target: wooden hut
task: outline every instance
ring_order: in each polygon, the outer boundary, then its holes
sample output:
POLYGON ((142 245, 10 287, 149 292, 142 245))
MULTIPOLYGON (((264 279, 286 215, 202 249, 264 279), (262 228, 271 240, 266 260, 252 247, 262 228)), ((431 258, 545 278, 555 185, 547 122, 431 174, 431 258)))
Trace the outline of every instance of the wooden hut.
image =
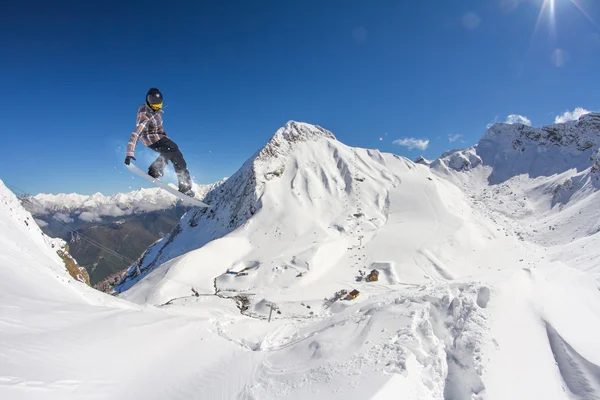
POLYGON ((360 292, 357 290, 355 289, 353 290, 347 294, 346 299, 347 300, 353 300, 357 297, 359 296, 360 292))
POLYGON ((367 276, 366 280, 370 282, 378 281, 379 271, 375 269, 370 272, 371 273, 367 276))

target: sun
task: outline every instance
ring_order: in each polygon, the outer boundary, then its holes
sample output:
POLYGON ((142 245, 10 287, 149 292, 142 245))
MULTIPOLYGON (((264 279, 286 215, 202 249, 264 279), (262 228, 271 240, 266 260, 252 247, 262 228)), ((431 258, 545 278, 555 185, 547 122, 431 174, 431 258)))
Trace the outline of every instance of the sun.
MULTIPOLYGON (((535 34, 538 30, 541 22, 544 17, 547 17, 549 25, 550 32, 553 37, 557 36, 556 35, 556 12, 555 3, 560 0, 543 0, 538 17, 536 23, 534 33, 535 34)), ((580 0, 568 0, 573 5, 596 27, 600 30, 600 25, 595 21, 594 21, 590 15, 579 3, 580 0)), ((566 2, 567 0, 561 0, 566 2)))

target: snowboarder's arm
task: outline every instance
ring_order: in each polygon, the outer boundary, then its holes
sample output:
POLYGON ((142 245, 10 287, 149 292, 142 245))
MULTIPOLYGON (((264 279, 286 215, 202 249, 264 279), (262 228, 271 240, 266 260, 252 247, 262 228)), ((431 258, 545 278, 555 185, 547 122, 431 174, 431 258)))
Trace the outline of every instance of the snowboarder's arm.
POLYGON ((138 114, 137 123, 136 129, 132 133, 128 142, 126 156, 130 156, 133 157, 136 144, 138 140, 140 135, 146 128, 147 123, 149 122, 148 118, 144 115, 140 113, 138 114))

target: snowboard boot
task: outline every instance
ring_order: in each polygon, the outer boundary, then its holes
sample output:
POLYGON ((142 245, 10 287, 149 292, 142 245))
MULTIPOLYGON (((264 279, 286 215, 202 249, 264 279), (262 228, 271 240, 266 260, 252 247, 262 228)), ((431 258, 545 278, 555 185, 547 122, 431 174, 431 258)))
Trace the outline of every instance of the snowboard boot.
POLYGON ((192 189, 191 186, 184 185, 180 185, 179 188, 179 192, 190 197, 195 197, 195 193, 192 189))
POLYGON ((149 168, 148 171, 148 175, 155 179, 158 179, 163 176, 163 174, 156 170, 152 168, 149 168))

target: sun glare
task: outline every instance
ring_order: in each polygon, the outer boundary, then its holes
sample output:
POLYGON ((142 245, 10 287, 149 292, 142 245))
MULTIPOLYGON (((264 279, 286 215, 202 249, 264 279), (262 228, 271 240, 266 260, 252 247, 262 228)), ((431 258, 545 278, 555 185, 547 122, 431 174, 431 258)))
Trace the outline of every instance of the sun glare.
POLYGON ((549 24, 550 33, 554 38, 556 35, 555 10, 555 0, 543 0, 543 2, 535 25, 534 34, 538 31, 541 22, 545 15, 547 16, 549 24))
POLYGON ((590 15, 578 2, 580 0, 570 0, 573 5, 578 8, 581 13, 596 27, 599 29, 600 29, 600 25, 595 21, 594 21, 590 15))
MULTIPOLYGON (((534 34, 537 32, 543 19, 546 18, 548 19, 548 24, 551 36, 554 37, 556 36, 556 11, 555 4, 557 0, 543 0, 537 20, 535 25, 534 34)), ((579 3, 580 0, 569 0, 596 28, 600 29, 600 25, 595 21, 593 19, 590 15, 579 3)))

